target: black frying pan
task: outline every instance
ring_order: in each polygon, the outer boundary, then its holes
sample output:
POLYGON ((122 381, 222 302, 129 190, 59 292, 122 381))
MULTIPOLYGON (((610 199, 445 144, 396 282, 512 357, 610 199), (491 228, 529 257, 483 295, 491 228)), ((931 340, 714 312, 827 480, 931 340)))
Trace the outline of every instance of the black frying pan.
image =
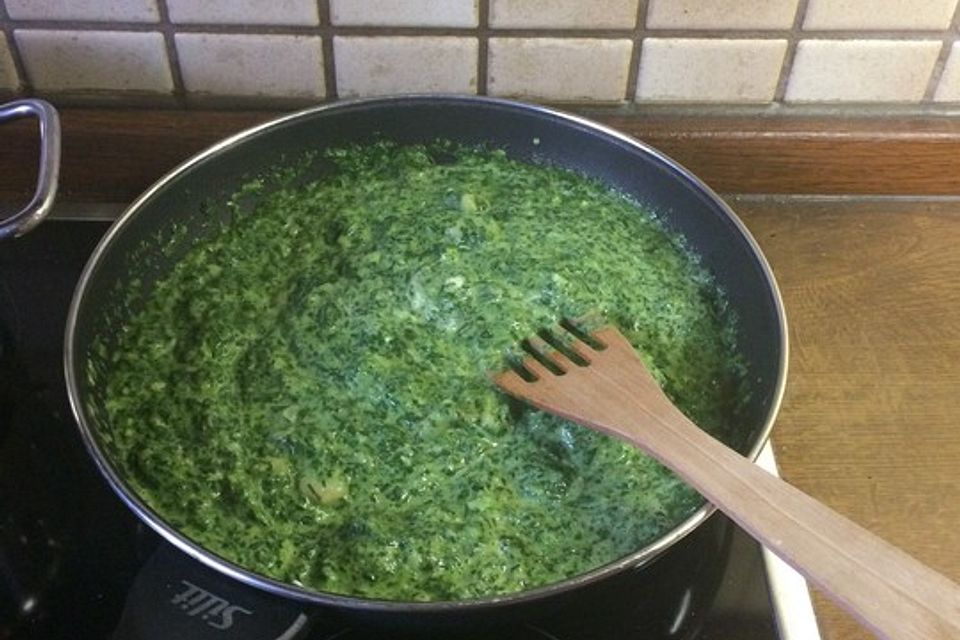
POLYGON ((733 445, 754 458, 766 440, 782 396, 786 374, 787 336, 783 307, 771 271, 752 238, 730 209, 692 174, 662 154, 633 139, 579 117, 536 106, 487 98, 452 96, 408 96, 335 103, 286 116, 228 138, 179 166, 140 196, 108 232, 88 262, 75 293, 66 329, 65 364, 70 401, 87 447, 111 486, 140 518, 178 548, 212 568, 235 579, 282 596, 392 620, 463 619, 547 601, 631 569, 645 571, 651 565, 669 562, 670 548, 704 522, 713 510, 709 504, 654 542, 613 563, 560 583, 513 595, 459 602, 416 603, 369 600, 307 590, 259 575, 211 553, 169 525, 134 493, 103 449, 97 424, 98 390, 89 386, 85 372, 94 336, 122 322, 125 311, 115 298, 116 285, 138 275, 148 290, 152 280, 166 272, 178 257, 144 249, 144 241, 169 231, 173 224, 182 225, 200 243, 211 219, 226 214, 226 200, 249 178, 310 151, 384 139, 405 143, 425 143, 439 138, 503 148, 515 159, 546 161, 602 180, 655 210, 671 227, 680 232, 726 292, 740 320, 739 344, 748 365, 752 392, 733 445))

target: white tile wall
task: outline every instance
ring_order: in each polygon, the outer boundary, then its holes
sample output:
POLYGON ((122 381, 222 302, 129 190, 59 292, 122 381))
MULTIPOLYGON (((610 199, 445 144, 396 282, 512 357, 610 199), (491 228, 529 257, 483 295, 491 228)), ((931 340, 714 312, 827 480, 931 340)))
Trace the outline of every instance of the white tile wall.
POLYGON ((79 31, 54 30, 19 30, 14 33, 31 85, 42 91, 76 91, 99 90, 171 93, 173 84, 162 34, 154 32, 79 31))
POLYGON ((535 3, 528 0, 490 0, 490 26, 501 28, 634 28, 636 21, 638 0, 539 0, 535 3))
POLYGON ((941 41, 833 40, 804 40, 799 43, 785 98, 789 101, 902 102, 920 100, 923 96, 934 65, 941 47, 941 41))
POLYGON ((30 20, 40 19, 51 20, 127 21, 136 22, 155 22, 160 18, 155 0, 6 0, 7 11, 11 18, 30 20))
POLYGON ((19 88, 19 79, 16 72, 12 57, 10 53, 8 44, 4 33, 0 32, 0 90, 15 90, 19 88))
POLYGON ((411 26, 448 27, 475 27, 478 23, 478 0, 330 0, 331 21, 335 25, 411 26))
POLYGON ((42 94, 83 93, 83 101, 129 96, 133 102, 168 105, 234 104, 275 106, 285 98, 300 100, 425 91, 477 92, 547 101, 595 103, 646 102, 708 102, 716 104, 782 102, 960 103, 960 28, 960 0, 0 0, 0 31, 10 42, 0 41, 0 90, 42 94), (479 28, 480 12, 487 2, 487 24, 479 28), (632 61, 637 73, 629 78, 632 61))
POLYGON ((264 24, 285 25, 315 25, 319 23, 317 0, 167 0, 171 22, 177 23, 242 24, 260 25, 264 24))
POLYGON ((960 43, 954 43, 951 48, 943 73, 940 83, 935 94, 935 100, 939 102, 960 102, 960 43))
POLYGON ((466 37, 424 36, 359 37, 335 37, 334 42, 337 85, 340 96, 348 97, 420 92, 477 93, 478 39, 466 37))
POLYGON ((649 0, 646 25, 649 28, 690 29, 786 29, 792 26, 797 8, 798 0, 649 0))
POLYGON ((851 29, 855 30, 876 29, 904 30, 915 29, 944 29, 948 28, 958 0, 809 0, 803 25, 804 29, 851 29))
POLYGON ((179 33, 175 38, 185 89, 190 93, 230 96, 322 97, 325 93, 321 39, 315 36, 286 35, 179 33))
POLYGON ((787 40, 667 39, 647 38, 642 45, 637 90, 637 100, 684 102, 706 102, 717 100, 728 102, 767 102, 773 99, 787 45, 787 40))
POLYGON ((614 39, 501 38, 491 38, 489 42, 489 65, 488 88, 492 95, 563 101, 583 101, 616 102, 624 100, 632 44, 630 40, 614 39))

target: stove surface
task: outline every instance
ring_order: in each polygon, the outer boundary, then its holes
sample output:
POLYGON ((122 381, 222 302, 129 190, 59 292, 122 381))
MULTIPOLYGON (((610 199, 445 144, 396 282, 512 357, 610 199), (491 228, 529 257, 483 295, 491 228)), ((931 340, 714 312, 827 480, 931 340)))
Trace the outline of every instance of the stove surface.
POLYGON ((577 592, 518 611, 475 618, 449 618, 425 624, 422 617, 386 617, 312 607, 255 590, 202 565, 161 540, 137 520, 107 486, 83 446, 68 407, 62 372, 62 339, 68 305, 81 268, 109 223, 77 220, 46 222, 27 236, 0 244, 0 639, 113 638, 117 640, 148 638, 345 638, 550 638, 558 640, 646 639, 697 640, 775 639, 779 637, 762 553, 758 546, 725 518, 717 514, 675 547, 676 563, 653 562, 641 573, 632 571, 577 592))

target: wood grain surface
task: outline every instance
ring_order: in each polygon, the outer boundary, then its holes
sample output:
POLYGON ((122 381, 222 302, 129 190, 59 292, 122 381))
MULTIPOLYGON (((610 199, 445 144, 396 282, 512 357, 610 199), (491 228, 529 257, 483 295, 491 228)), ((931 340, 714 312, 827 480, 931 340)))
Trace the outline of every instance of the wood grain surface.
MULTIPOLYGON (((782 473, 787 480, 958 582, 960 577, 960 320, 960 202, 874 202, 853 200, 798 202, 773 199, 741 201, 731 201, 765 251, 781 286, 791 330, 791 362, 786 397, 773 437, 782 473)), ((872 637, 850 617, 818 594, 814 600, 825 640, 865 640, 872 637)))
MULTIPOLYGON (((591 111, 588 116, 650 143, 680 161, 720 193, 904 194, 960 194, 960 120, 943 117, 901 118, 719 117, 619 115, 614 111, 591 111)), ((74 201, 129 201, 182 160, 224 137, 275 116, 278 112, 144 110, 63 108, 63 141, 62 198, 74 201)), ((0 201, 23 200, 32 192, 37 160, 37 141, 33 122, 21 121, 0 127, 0 201)))
POLYGON ((636 118, 610 117, 603 122, 647 142, 684 164, 715 190, 724 193, 930 195, 960 194, 960 159, 955 155, 960 149, 960 120, 945 118, 922 119, 753 117, 749 118, 636 118))

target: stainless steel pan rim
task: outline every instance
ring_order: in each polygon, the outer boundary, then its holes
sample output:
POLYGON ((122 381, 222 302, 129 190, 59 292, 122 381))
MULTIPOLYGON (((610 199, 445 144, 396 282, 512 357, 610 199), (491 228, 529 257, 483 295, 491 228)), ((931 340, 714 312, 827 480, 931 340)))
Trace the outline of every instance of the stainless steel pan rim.
POLYGON ((64 357, 65 376, 70 405, 87 449, 115 492, 136 514, 167 541, 198 561, 236 580, 277 595, 315 604, 349 607, 356 610, 439 613, 534 601, 588 584, 628 568, 638 567, 649 562, 691 532, 716 510, 712 504, 706 503, 691 516, 650 544, 618 560, 578 576, 550 585, 512 594, 454 601, 418 602, 368 599, 311 590, 252 572, 208 551, 173 528, 141 500, 108 463, 80 401, 80 391, 76 374, 75 329, 85 294, 101 260, 123 228, 157 192, 195 165, 216 154, 263 132, 323 111, 346 109, 358 106, 439 100, 494 105, 541 114, 601 133, 611 139, 655 158, 686 179, 722 211, 747 243, 772 295, 780 331, 779 359, 770 410, 747 457, 754 461, 768 439, 783 398, 788 364, 788 329, 781 295, 772 271, 755 240, 742 222, 718 195, 689 171, 661 152, 627 135, 583 117, 546 107, 497 98, 441 94, 413 94, 341 101, 309 108, 263 123, 228 137, 180 164, 152 185, 127 208, 99 242, 84 268, 72 298, 65 330, 64 357))

